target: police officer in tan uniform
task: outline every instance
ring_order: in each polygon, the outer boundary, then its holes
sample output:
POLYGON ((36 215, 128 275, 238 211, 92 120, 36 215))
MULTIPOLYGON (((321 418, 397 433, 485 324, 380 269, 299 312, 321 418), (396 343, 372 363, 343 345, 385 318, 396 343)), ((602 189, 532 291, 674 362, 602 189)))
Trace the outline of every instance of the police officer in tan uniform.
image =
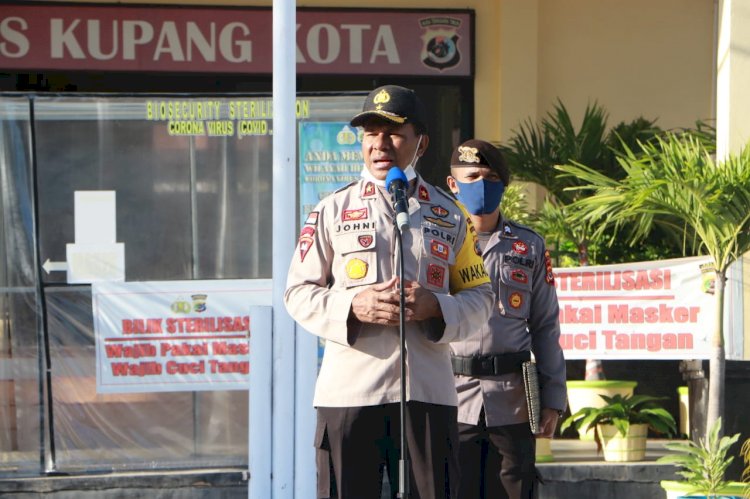
POLYGON ((284 301, 290 314, 303 328, 327 340, 314 396, 317 415, 315 443, 317 450, 318 496, 350 499, 379 498, 384 470, 389 473, 392 492, 398 489, 400 370, 398 258, 395 248, 394 208, 384 182, 389 169, 398 165, 409 180, 408 205, 410 228, 403 233, 406 298, 406 436, 409 454, 411 497, 426 499, 456 497, 458 483, 457 396, 453 380, 449 342, 464 340, 488 320, 494 299, 468 220, 450 195, 425 182, 412 167, 428 146, 424 106, 412 90, 390 84, 372 91, 350 125, 363 127, 362 149, 365 166, 361 178, 323 199, 305 220, 289 272, 284 301))
POLYGON ((463 499, 494 498, 536 498, 535 437, 531 432, 521 365, 534 355, 538 372, 541 415, 539 436, 552 437, 559 416, 566 406, 566 376, 564 358, 559 342, 559 311, 550 258, 542 237, 530 229, 503 217, 499 207, 504 190, 510 180, 509 171, 499 150, 487 142, 470 139, 454 150, 451 161, 451 175, 447 180, 448 186, 467 210, 476 229, 485 264, 497 298, 490 320, 481 327, 479 335, 452 343, 455 381, 459 399, 459 413, 461 480, 459 497, 463 499))

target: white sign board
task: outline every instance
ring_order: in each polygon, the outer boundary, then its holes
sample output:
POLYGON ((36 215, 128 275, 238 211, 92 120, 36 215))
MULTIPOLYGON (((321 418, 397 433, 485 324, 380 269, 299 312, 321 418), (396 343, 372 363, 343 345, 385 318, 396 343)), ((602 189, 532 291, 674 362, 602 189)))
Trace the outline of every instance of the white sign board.
POLYGON ((554 269, 556 287, 560 309, 561 336, 560 341, 566 359, 692 359, 709 358, 711 351, 711 339, 716 323, 717 305, 713 293, 714 274, 706 256, 679 259, 601 266, 554 269))
POLYGON ((250 310, 252 306, 271 306, 271 280, 209 280, 205 281, 139 282, 120 283, 114 282, 94 283, 91 288, 96 341, 97 393, 117 393, 248 389, 250 366, 250 334, 271 334, 271 332, 254 329, 250 310))
POLYGON ((116 191, 74 191, 74 216, 75 242, 66 244, 67 276, 67 283, 76 284, 125 280, 125 244, 116 242, 116 191))

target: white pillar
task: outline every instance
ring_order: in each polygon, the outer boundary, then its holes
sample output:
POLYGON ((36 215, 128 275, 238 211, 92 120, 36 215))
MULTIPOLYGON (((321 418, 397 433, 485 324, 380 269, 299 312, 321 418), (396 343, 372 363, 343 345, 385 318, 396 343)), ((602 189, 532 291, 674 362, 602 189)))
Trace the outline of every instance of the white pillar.
POLYGON ((273 351, 272 456, 268 456, 272 461, 272 498, 277 499, 294 497, 294 463, 295 456, 294 437, 295 351, 295 324, 284 308, 283 297, 289 265, 296 244, 296 225, 289 222, 289 213, 296 213, 296 72, 295 62, 296 0, 273 0, 273 195, 272 212, 274 228, 272 235, 273 261, 272 268, 273 290, 273 351))
POLYGON ((717 158, 721 159, 732 153, 736 153, 750 140, 750 93, 748 85, 750 81, 750 11, 750 0, 718 0, 718 19, 716 75, 716 106, 717 158))

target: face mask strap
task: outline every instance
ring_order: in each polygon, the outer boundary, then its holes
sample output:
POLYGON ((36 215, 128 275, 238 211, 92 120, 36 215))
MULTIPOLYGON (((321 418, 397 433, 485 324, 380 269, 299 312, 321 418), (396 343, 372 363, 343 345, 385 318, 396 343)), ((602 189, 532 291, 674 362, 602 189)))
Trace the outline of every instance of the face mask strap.
POLYGON ((417 154, 418 154, 421 143, 422 137, 423 139, 423 134, 420 134, 419 137, 415 151, 413 157, 408 166, 412 167, 416 167, 416 162, 418 158, 417 154))

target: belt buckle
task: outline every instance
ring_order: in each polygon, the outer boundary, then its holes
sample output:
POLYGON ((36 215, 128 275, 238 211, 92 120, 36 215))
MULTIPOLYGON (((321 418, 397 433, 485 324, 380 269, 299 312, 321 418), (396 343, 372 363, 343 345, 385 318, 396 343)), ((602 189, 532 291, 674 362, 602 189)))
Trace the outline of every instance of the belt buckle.
POLYGON ((487 375, 494 374, 494 357, 490 356, 484 356, 478 358, 479 363, 479 367, 482 374, 487 375))

